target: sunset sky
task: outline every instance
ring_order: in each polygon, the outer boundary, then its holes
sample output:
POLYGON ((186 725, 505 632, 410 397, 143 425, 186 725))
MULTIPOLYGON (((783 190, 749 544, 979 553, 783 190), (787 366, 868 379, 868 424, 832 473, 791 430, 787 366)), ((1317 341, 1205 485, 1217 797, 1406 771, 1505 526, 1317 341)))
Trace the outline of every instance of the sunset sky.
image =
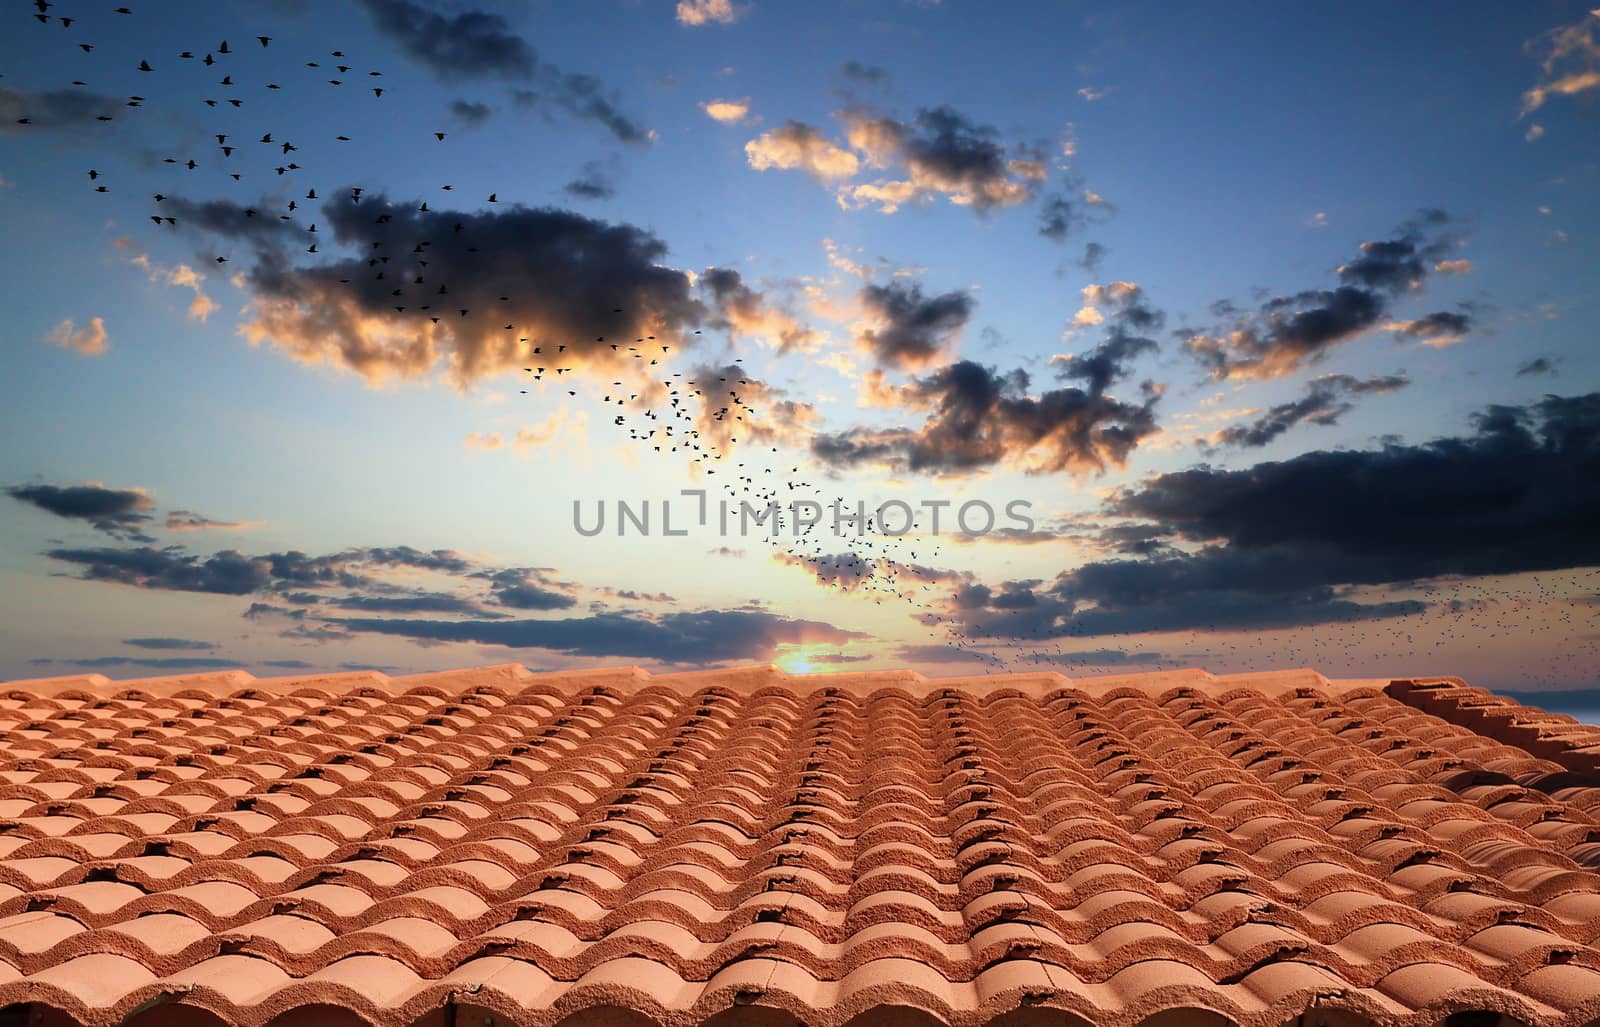
POLYGON ((1600 13, 1581 3, 1230 5, 726 0, 221 0, 215 3, 59 1, 0 9, 0 299, 0 679, 96 672, 125 678, 238 666, 260 675, 372 667, 403 672, 516 661, 537 669, 634 663, 655 670, 760 661, 800 672, 908 666, 932 674, 1051 668, 1071 675, 1198 665, 1219 673, 1309 665, 1331 676, 1457 674, 1486 687, 1527 690, 1600 686, 1600 13), (953 504, 903 537, 740 532, 690 522, 688 488, 710 498, 953 504), (948 522, 968 501, 1031 504, 1032 529, 965 537, 948 522), (652 533, 616 536, 616 502, 652 506, 652 533), (594 538, 574 530, 574 504, 612 517, 594 538), (663 501, 687 535, 660 532, 663 501))

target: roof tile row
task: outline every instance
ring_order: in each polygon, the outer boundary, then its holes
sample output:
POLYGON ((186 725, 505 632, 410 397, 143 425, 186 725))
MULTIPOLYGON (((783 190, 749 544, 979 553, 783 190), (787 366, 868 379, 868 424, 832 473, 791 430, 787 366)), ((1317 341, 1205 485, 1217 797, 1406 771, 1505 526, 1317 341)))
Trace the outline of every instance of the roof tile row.
POLYGON ((1218 678, 1196 671, 1077 680, 1050 675, 931 681, 904 672, 793 678, 767 668, 652 677, 630 670, 543 675, 504 666, 406 679, 367 674, 259 681, 239 672, 117 684, 95 676, 0 685, 0 1003, 44 1023, 319 1023, 340 1015, 373 1024, 553 1023, 626 1011, 663 1025, 896 1023, 1130 1024, 1199 1009, 1243 1025, 1284 1024, 1311 1010, 1326 1023, 1456 1024, 1473 1015, 1577 1027, 1600 1018, 1600 730, 1500 699, 1454 679, 1331 681, 1308 671, 1218 678))

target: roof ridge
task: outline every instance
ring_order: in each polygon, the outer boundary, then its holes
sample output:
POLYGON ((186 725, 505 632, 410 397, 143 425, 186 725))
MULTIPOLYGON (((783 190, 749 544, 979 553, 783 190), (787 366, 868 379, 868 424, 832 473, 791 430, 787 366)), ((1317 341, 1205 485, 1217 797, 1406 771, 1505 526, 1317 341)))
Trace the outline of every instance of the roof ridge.
MULTIPOLYGON (((1310 667, 1216 675, 1201 667, 1074 677, 1054 670, 931 677, 906 667, 793 674, 771 663, 653 673, 635 664, 539 671, 514 662, 392 676, 376 669, 257 677, 241 669, 122 679, 95 673, 0 682, 0 690, 21 690, 46 696, 79 690, 101 695, 136 690, 155 695, 170 695, 186 691, 218 692, 252 688, 287 694, 310 688, 342 694, 366 689, 395 694, 423 686, 458 687, 498 686, 519 689, 539 683, 560 687, 603 685, 630 693, 646 687, 693 688, 721 687, 740 693, 774 686, 806 693, 828 688, 866 689, 897 688, 919 695, 950 688, 993 690, 1013 687, 1030 696, 1068 687, 1099 694, 1121 686, 1151 691, 1200 686, 1218 690, 1244 688, 1277 695, 1303 686, 1341 692, 1368 687, 1382 688, 1397 678, 1330 678, 1310 667)), ((1457 678, 1427 678, 1465 684, 1457 678)))

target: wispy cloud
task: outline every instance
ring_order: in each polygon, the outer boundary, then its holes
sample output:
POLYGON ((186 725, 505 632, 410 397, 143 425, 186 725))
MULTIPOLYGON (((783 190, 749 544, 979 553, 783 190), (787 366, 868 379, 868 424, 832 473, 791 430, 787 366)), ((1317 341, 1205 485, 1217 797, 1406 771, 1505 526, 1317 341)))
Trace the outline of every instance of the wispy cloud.
POLYGON ((48 333, 46 340, 52 344, 86 356, 101 356, 109 350, 108 335, 103 318, 99 316, 93 316, 80 328, 73 319, 63 320, 48 333))
POLYGON ((81 521, 106 534, 135 541, 155 541, 144 533, 144 527, 151 521, 154 502, 144 490, 135 488, 123 489, 108 487, 98 482, 88 482, 78 485, 60 485, 37 483, 9 486, 4 491, 13 498, 62 518, 81 521))
POLYGON ((750 5, 735 5, 729 0, 679 0, 675 12, 678 23, 688 26, 702 26, 710 24, 731 24, 740 18, 748 9, 750 5))

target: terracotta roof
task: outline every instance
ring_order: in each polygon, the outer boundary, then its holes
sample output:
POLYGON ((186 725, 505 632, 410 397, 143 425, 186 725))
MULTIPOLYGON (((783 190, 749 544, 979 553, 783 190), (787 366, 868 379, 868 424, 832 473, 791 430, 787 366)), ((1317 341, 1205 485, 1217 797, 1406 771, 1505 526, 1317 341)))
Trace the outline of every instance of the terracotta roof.
POLYGON ((653 677, 635 669, 540 675, 507 666, 401 678, 372 673, 259 680, 241 672, 117 682, 95 675, 0 685, 0 1007, 0 1023, 577 1025, 818 1027, 1247 1024, 1591 1024, 1600 1005, 1600 730, 1498 698, 1455 679, 1332 681, 1310 671, 1223 677, 1192 671, 1086 679, 1036 675, 934 680, 903 672, 790 677, 768 667, 653 677))

